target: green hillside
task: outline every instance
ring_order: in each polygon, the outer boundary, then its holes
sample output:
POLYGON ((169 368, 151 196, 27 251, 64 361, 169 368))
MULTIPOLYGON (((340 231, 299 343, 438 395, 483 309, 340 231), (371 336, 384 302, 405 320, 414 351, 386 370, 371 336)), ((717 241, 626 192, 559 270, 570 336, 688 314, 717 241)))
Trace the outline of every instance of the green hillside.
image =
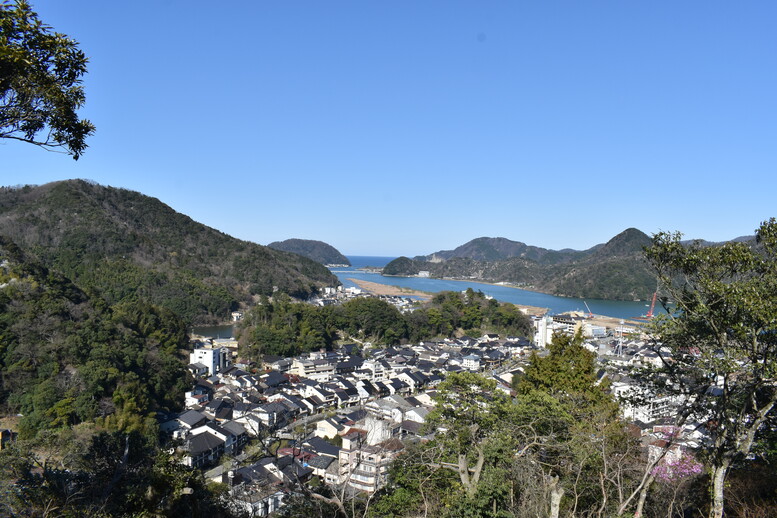
POLYGON ((351 265, 350 261, 334 247, 321 241, 291 238, 286 240, 273 242, 267 245, 269 248, 294 253, 310 259, 324 265, 331 264, 340 264, 351 265))
POLYGON ((184 323, 169 310, 141 303, 125 302, 112 306, 80 289, 66 278, 33 261, 8 239, 0 237, 0 408, 6 413, 23 415, 21 429, 23 436, 32 437, 41 429, 65 428, 81 422, 99 421, 102 428, 153 433, 157 426, 152 411, 177 408, 185 390, 187 377, 181 349, 187 345, 184 323))
POLYGON ((251 302, 257 295, 269 295, 276 289, 297 297, 307 297, 323 285, 338 284, 336 277, 320 264, 305 258, 237 239, 196 222, 159 201, 134 191, 97 185, 80 179, 30 187, 0 189, 0 235, 7 235, 23 249, 35 255, 42 263, 63 273, 84 289, 97 292, 110 303, 125 301, 147 301, 170 309, 192 324, 223 320, 242 303, 251 302))
POLYGON ((443 251, 411 260, 406 258, 397 259, 386 266, 383 271, 395 275, 415 275, 420 270, 428 270, 434 278, 466 278, 494 282, 509 282, 547 293, 564 296, 618 300, 650 299, 656 286, 655 277, 649 272, 642 253, 643 247, 650 243, 650 237, 636 229, 630 228, 614 237, 609 241, 585 251, 564 250, 556 251, 534 247, 501 238, 477 238, 451 251, 443 251))

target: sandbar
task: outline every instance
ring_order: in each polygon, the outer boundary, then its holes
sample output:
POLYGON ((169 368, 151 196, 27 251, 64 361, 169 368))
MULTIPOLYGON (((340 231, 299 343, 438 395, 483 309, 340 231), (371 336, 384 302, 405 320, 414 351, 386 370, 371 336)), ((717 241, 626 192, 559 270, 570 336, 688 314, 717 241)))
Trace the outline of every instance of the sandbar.
POLYGON ((346 279, 354 283, 362 289, 374 295, 399 296, 412 296, 424 300, 430 300, 433 296, 433 294, 404 287, 383 284, 374 282, 351 278, 346 279))

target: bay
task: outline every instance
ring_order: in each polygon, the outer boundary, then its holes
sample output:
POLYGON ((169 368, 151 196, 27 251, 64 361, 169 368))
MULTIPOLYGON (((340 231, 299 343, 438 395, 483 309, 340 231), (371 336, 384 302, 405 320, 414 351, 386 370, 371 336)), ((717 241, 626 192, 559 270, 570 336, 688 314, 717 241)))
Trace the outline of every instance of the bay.
MULTIPOLYGON (((434 293, 442 291, 463 291, 470 287, 503 302, 547 308, 552 315, 573 311, 579 311, 587 313, 586 304, 594 314, 617 318, 630 319, 644 315, 649 310, 649 301, 617 301, 560 297, 522 289, 465 280, 464 281, 426 278, 386 276, 358 269, 371 266, 382 267, 389 263, 395 257, 367 256, 348 256, 353 266, 346 268, 332 268, 332 271, 347 288, 357 286, 347 278, 351 278, 434 293)), ((659 311, 658 306, 655 311, 659 311)))
POLYGON ((234 326, 233 324, 226 324, 224 325, 200 326, 194 326, 191 330, 193 334, 215 339, 224 338, 233 338, 234 326))

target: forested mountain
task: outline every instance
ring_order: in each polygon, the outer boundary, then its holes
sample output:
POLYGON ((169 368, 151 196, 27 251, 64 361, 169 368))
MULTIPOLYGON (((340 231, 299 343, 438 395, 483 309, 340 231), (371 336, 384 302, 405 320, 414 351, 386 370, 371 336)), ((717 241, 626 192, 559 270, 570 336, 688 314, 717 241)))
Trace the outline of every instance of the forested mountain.
POLYGON ((33 437, 38 430, 66 427, 79 423, 98 420, 103 428, 155 434, 156 426, 153 410, 178 408, 187 383, 187 374, 181 350, 187 344, 184 323, 169 310, 143 303, 125 302, 112 306, 78 288, 70 280, 32 260, 7 238, 0 237, 0 405, 4 413, 22 414, 21 429, 24 436, 33 437))
POLYGON ((554 264, 560 262, 570 261, 585 255, 586 253, 567 249, 560 251, 556 251, 528 245, 524 243, 515 241, 500 237, 493 238, 489 237, 481 237, 472 240, 460 246, 453 250, 441 251, 425 256, 417 256, 415 260, 435 262, 457 258, 466 258, 481 261, 496 261, 517 258, 527 259, 543 264, 554 264))
POLYGON ((211 517, 229 516, 202 477, 159 450, 157 413, 177 410, 191 382, 186 366, 186 332, 184 323, 168 309, 130 301, 112 305, 80 289, 68 279, 36 262, 7 238, 0 236, 0 416, 12 416, 19 438, 0 449, 0 516, 194 516, 193 509, 211 517), (181 487, 192 487, 194 496, 181 494, 181 487))
POLYGON ((644 299, 650 298, 656 287, 655 277, 648 271, 642 252, 643 247, 650 243, 650 237, 633 227, 619 234, 606 243, 595 246, 585 251, 564 250, 558 251, 548 250, 501 238, 477 238, 451 251, 443 251, 411 260, 402 257, 386 265, 384 273, 396 275, 415 275, 420 270, 428 270, 433 277, 467 278, 495 282, 510 282, 524 285, 530 288, 556 295, 591 298, 623 300, 644 299))
POLYGON ((271 242, 267 246, 276 250, 280 250, 297 254, 322 264, 340 264, 351 265, 350 261, 334 247, 321 241, 300 239, 293 238, 282 241, 271 242))
POLYGON ((32 187, 0 188, 0 235, 7 235, 24 250, 36 256, 41 263, 64 274, 84 290, 94 290, 110 303, 126 301, 144 301, 165 307, 192 323, 222 320, 242 302, 251 302, 257 295, 270 295, 275 288, 295 296, 306 297, 323 285, 338 283, 337 278, 321 265, 306 258, 237 239, 196 222, 159 201, 134 191, 104 186, 81 180, 71 180, 32 187))

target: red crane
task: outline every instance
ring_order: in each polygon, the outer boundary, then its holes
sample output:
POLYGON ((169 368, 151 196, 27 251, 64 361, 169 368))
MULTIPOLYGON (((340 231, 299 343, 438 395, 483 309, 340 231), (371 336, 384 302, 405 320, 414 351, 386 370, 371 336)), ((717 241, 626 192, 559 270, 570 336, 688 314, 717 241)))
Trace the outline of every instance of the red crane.
POLYGON ((655 291, 653 295, 651 305, 649 310, 646 315, 645 315, 647 319, 649 319, 653 318, 654 314, 654 310, 657 297, 657 291, 655 291))

